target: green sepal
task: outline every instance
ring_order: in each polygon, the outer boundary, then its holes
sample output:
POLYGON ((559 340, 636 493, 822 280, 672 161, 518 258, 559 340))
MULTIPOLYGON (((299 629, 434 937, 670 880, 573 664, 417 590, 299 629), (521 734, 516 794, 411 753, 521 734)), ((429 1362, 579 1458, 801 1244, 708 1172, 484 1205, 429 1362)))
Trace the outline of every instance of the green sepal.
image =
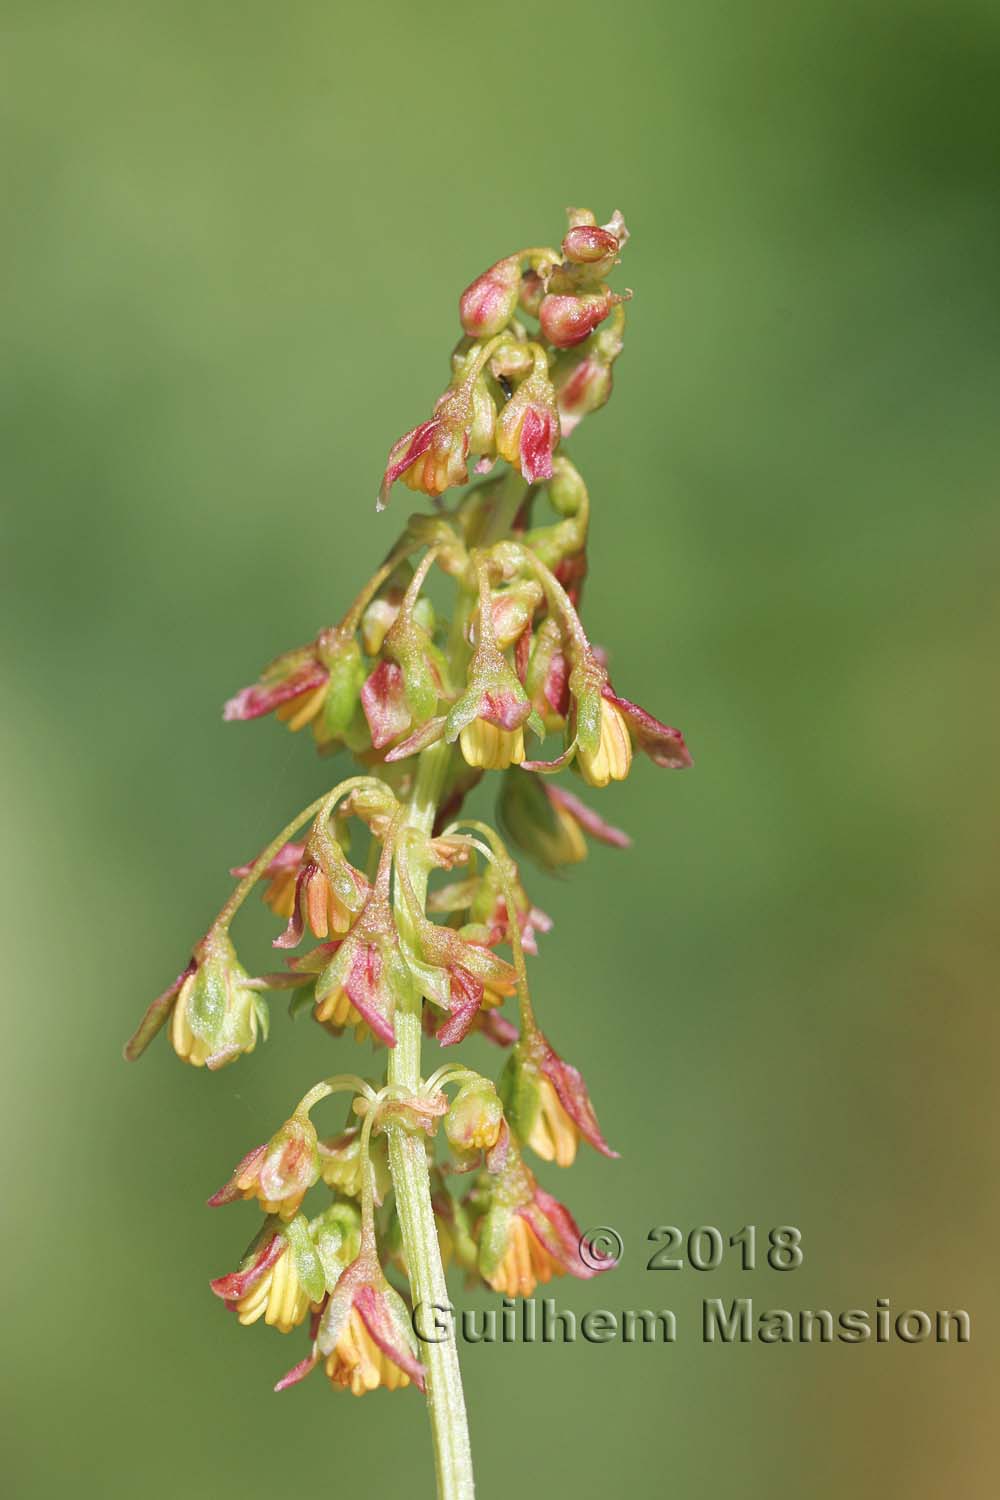
POLYGON ((446 969, 425 962, 409 949, 405 953, 405 960, 409 970, 422 995, 443 1010, 448 1011, 450 1007, 451 987, 450 975, 446 969))
POLYGON ((414 724, 421 724, 435 714, 439 698, 438 678, 445 670, 444 658, 418 625, 401 615, 387 635, 383 650, 387 658, 396 662, 402 671, 404 696, 414 724))
POLYGON ((546 731, 544 723, 539 713, 533 708, 525 722, 524 727, 531 731, 539 740, 544 739, 546 731))
POLYGON ((355 915, 363 908, 367 894, 363 884, 360 889, 342 845, 330 827, 328 821, 314 825, 309 840, 309 850, 320 867, 332 891, 348 910, 355 915))
POLYGON ((324 1357, 333 1352, 346 1325, 352 1309, 352 1297, 349 1290, 341 1289, 340 1293, 333 1291, 320 1320, 316 1341, 316 1350, 324 1357))
POLYGON ((266 1043, 269 1038, 270 1028, 270 1006, 265 996, 258 991, 253 991, 252 996, 252 1003, 255 1010, 261 1040, 266 1043))
POLYGON ((351 723, 360 698, 360 694, 365 678, 365 665, 358 642, 352 637, 331 654, 327 661, 329 676, 326 696, 322 712, 324 737, 334 739, 342 737, 351 723))
POLYGON ((224 933, 215 932, 204 942, 203 952, 187 998, 187 1021, 195 1036, 216 1048, 222 1036, 230 1001, 230 986, 233 967, 238 969, 241 977, 247 977, 238 964, 231 942, 224 933))
POLYGON ((499 1203, 493 1203, 484 1219, 480 1235, 478 1262, 481 1274, 487 1278, 495 1272, 502 1260, 508 1245, 510 1224, 513 1211, 512 1207, 499 1203))
POLYGON ((289 1001, 289 1015, 293 1020, 312 1008, 316 1004, 315 981, 298 987, 292 991, 289 1001))
POLYGON ((522 1142, 529 1138, 536 1122, 540 1104, 540 1093, 537 1076, 534 1069, 528 1065, 517 1047, 511 1053, 497 1083, 497 1091, 500 1097, 508 1123, 522 1142))
POLYGON ((454 1261, 463 1271, 472 1271, 477 1267, 478 1249, 472 1231, 471 1218, 468 1208, 463 1201, 452 1199, 453 1216, 449 1227, 451 1235, 454 1261))
POLYGON ((400 1345, 410 1351, 415 1357, 418 1353, 417 1342, 411 1321, 410 1312, 404 1299, 396 1289, 386 1282, 381 1293, 398 1336, 400 1345))
POLYGON ((309 1229, 322 1268, 326 1290, 332 1292, 343 1271, 356 1257, 359 1249, 361 1221, 358 1209, 352 1203, 338 1202, 310 1222, 309 1229))
POLYGON ((462 730, 477 717, 483 690, 482 684, 477 682, 469 686, 452 707, 446 717, 443 737, 446 743, 453 744, 458 738, 462 730))
POLYGON ((575 705, 575 735, 578 748, 588 754, 596 754, 600 744, 602 695, 601 691, 605 678, 603 671, 588 658, 572 668, 569 680, 569 689, 575 705))
POLYGON ((310 1235, 308 1220, 300 1213, 282 1227, 282 1232, 294 1257, 298 1279, 304 1291, 313 1302, 320 1300, 326 1290, 326 1280, 323 1263, 317 1248, 310 1235))
POLYGON ((497 805, 498 819, 510 842, 538 861, 545 869, 554 872, 575 861, 571 850, 567 850, 567 834, 558 819, 553 804, 535 775, 527 775, 514 767, 503 774, 497 805))

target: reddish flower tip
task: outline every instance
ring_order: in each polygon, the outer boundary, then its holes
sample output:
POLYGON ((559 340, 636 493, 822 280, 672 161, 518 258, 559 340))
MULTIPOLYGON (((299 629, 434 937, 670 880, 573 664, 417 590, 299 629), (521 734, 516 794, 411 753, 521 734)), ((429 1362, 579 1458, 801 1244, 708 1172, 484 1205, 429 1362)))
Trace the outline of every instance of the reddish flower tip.
POLYGON ((240 1271, 229 1273, 210 1282, 210 1288, 215 1294, 228 1303, 238 1300, 254 1285, 279 1258, 286 1248, 287 1242, 281 1234, 274 1234, 265 1244, 251 1263, 240 1271))
POLYGON ((270 685, 254 684, 242 690, 225 703, 223 710, 223 721, 248 720, 263 716, 291 700, 320 687, 328 680, 329 672, 318 662, 308 663, 279 682, 270 685))
POLYGON ((557 439, 552 412, 530 404, 525 413, 520 434, 520 458, 522 475, 530 483, 551 479, 553 475, 553 452, 557 439))
POLYGON ((384 510, 388 503, 389 493, 394 482, 415 462, 428 451, 440 422, 438 418, 431 418, 410 431, 398 440, 390 451, 376 503, 377 510, 384 510))

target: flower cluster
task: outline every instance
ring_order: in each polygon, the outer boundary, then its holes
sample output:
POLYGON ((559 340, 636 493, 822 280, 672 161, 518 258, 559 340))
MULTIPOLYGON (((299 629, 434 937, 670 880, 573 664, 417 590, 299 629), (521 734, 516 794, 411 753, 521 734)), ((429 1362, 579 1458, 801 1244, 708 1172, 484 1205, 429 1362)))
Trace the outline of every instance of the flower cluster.
POLYGON ((293 731, 309 726, 321 752, 348 751, 359 767, 285 827, 257 858, 232 870, 239 883, 172 985, 150 1005, 125 1053, 136 1058, 162 1027, 180 1060, 215 1070, 252 1051, 267 1034, 267 995, 285 994, 292 1016, 307 1015, 326 1033, 371 1045, 381 1077, 336 1074, 315 1085, 271 1138, 245 1155, 210 1205, 255 1200, 263 1219, 238 1267, 211 1286, 242 1325, 262 1320, 282 1332, 308 1327, 310 1350, 278 1385, 281 1390, 321 1366, 333 1386, 360 1394, 435 1380, 434 1360, 415 1341, 411 1311, 428 1284, 427 1244, 411 1228, 420 1212, 435 1213, 441 1257, 498 1292, 525 1296, 555 1276, 592 1277, 572 1214, 536 1180, 530 1161, 569 1167, 581 1142, 612 1158, 582 1076, 540 1030, 528 986, 527 960, 552 924, 527 894, 512 848, 552 872, 584 860, 591 840, 620 848, 630 841, 582 797, 553 778, 566 770, 585 791, 625 779, 639 750, 658 767, 680 769, 691 763, 682 735, 612 687, 605 653, 590 641, 581 618, 590 510, 588 489, 560 443, 608 400, 623 339, 625 294, 606 284, 629 237, 620 213, 601 226, 590 212, 573 210, 560 249, 530 248, 500 259, 462 292, 449 382, 426 418, 391 446, 378 495, 383 508, 396 481, 437 501, 432 514, 415 516, 343 616, 309 644, 285 652, 224 706, 229 721, 274 714, 293 731), (255 886, 276 919, 272 966, 253 976, 237 958, 229 926, 255 886), (506 1054, 496 1082, 454 1060, 453 1048, 476 1029, 506 1054), (498 832, 461 816, 466 797, 488 771, 498 771, 498 832), (350 1114, 338 1133, 322 1139, 311 1113, 333 1094, 350 1095, 350 1114), (447 620, 433 607, 429 583, 436 570, 455 592, 447 620), (441 1064, 425 1078, 418 1064, 422 1034, 441 1047, 441 1064), (481 480, 446 509, 440 497, 468 481, 470 463, 481 480))

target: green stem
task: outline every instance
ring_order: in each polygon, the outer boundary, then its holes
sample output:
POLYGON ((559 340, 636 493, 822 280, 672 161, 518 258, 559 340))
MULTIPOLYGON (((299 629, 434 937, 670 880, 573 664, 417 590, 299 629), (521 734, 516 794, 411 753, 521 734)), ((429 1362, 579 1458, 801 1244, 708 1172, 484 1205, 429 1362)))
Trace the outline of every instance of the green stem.
MULTIPOLYGON (((397 1125, 389 1127, 389 1158, 414 1308, 448 1308, 449 1302, 432 1203, 427 1153, 423 1137, 397 1125)), ((455 1337, 451 1334, 441 1342, 426 1342, 420 1353, 427 1370, 427 1400, 435 1451, 439 1500, 473 1500, 474 1484, 465 1402, 455 1337)), ((389 1052, 388 1081, 416 1094, 421 1084, 422 1001, 418 991, 395 1011, 396 1045, 389 1052)), ((403 825, 430 834, 452 751, 440 743, 423 751, 419 759, 415 785, 403 825)), ((421 906, 425 900, 427 876, 416 861, 412 880, 421 906)), ((399 911, 398 919, 405 923, 405 912, 399 911)), ((420 1326, 428 1326, 426 1312, 420 1326)))
POLYGON ((509 536, 512 526, 529 487, 517 470, 510 468, 503 478, 493 515, 478 542, 479 547, 485 548, 509 536))

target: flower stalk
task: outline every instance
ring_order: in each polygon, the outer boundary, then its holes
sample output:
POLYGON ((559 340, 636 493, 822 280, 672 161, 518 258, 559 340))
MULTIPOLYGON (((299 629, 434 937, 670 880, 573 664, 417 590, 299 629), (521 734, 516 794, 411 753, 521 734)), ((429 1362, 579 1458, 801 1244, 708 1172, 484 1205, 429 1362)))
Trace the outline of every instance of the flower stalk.
POLYGON ((565 771, 595 790, 630 774, 636 749, 662 768, 691 764, 682 735, 612 689, 605 654, 590 641, 580 617, 592 501, 562 442, 609 399, 630 296, 607 285, 629 235, 619 212, 602 226, 588 210, 573 210, 560 249, 533 247, 502 257, 462 292, 450 381, 427 417, 390 447, 377 498, 384 510, 397 482, 432 499, 432 514, 415 514, 343 615, 308 644, 283 652, 224 706, 228 721, 274 715, 294 733, 308 728, 321 752, 346 751, 361 768, 301 811, 251 863, 233 868, 239 881, 173 983, 149 1006, 124 1053, 134 1061, 164 1027, 180 1060, 212 1070, 233 1064, 269 1035, 269 997, 285 996, 292 1018, 311 1013, 321 1048, 331 1036, 373 1046, 382 1082, 352 1070, 320 1077, 269 1139, 250 1148, 209 1204, 255 1203, 263 1217, 236 1270, 214 1279, 211 1287, 244 1327, 261 1320, 284 1335, 306 1325, 310 1349, 275 1386, 284 1391, 320 1368, 334 1388, 359 1395, 414 1386, 426 1395, 441 1500, 472 1500, 475 1484, 456 1339, 420 1339, 421 1312, 448 1306, 447 1264, 504 1295, 527 1295, 554 1276, 593 1277, 572 1214, 536 1181, 530 1158, 569 1167, 581 1142, 612 1158, 581 1073, 557 1052, 541 1028, 529 990, 528 963, 552 923, 528 895, 513 849, 551 872, 581 862, 593 840, 624 849, 629 838, 553 777, 565 771), (239 960, 230 929, 256 887, 283 926, 273 940, 284 966, 254 975, 239 960), (495 1081, 448 1054, 474 1029, 507 1054, 495 1081), (485 819, 462 817, 466 797, 495 771, 503 838, 485 819), (351 1098, 347 1125, 325 1136, 313 1117, 341 1095, 351 1098), (435 574, 455 589, 448 619, 440 618, 428 586, 435 574), (446 1058, 423 1074, 426 1037, 446 1058))

